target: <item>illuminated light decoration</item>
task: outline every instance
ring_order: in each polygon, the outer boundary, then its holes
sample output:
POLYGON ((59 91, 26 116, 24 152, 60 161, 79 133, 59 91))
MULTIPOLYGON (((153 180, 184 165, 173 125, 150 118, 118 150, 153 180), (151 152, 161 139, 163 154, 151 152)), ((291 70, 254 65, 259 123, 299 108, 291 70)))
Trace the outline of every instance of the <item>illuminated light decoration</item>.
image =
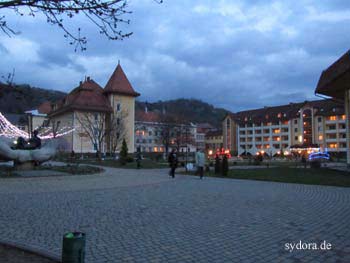
POLYGON ((286 151, 285 150, 284 155, 289 155, 289 153, 290 152, 286 151))
POLYGON ((212 149, 211 151, 210 149, 208 152, 209 155, 212 155, 213 153, 212 149))
POLYGON ((20 137, 29 138, 28 133, 11 124, 0 112, 0 136, 2 136, 10 138, 15 138, 20 137))
POLYGON ((320 152, 311 153, 308 158, 308 159, 312 161, 313 160, 317 160, 321 159, 330 160, 330 155, 327 151, 326 149, 324 152, 318 151, 320 152))
POLYGON ((281 151, 277 151, 277 154, 280 155, 281 153, 281 151))
POLYGON ((264 154, 266 152, 262 150, 261 153, 262 154, 264 154))
MULTIPOLYGON (((0 136, 3 136, 9 138, 15 138, 22 137, 27 140, 30 136, 27 132, 20 129, 12 124, 0 113, 0 136)), ((49 139, 56 138, 66 135, 74 131, 76 129, 69 127, 64 127, 59 130, 54 134, 51 127, 46 127, 39 133, 38 137, 42 139, 43 140, 49 139)))
POLYGON ((256 155, 260 155, 259 151, 258 153, 257 151, 256 155))

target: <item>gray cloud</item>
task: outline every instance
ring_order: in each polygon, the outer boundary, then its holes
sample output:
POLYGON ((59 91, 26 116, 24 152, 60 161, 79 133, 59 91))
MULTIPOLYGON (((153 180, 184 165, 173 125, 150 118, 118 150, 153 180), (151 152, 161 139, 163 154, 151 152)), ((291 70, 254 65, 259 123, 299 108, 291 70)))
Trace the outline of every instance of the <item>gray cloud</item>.
POLYGON ((0 65, 0 73, 6 72, 15 67, 17 80, 45 88, 57 89, 69 91, 86 75, 90 75, 103 86, 113 71, 119 58, 125 71, 135 88, 142 93, 141 99, 153 101, 182 97, 198 98, 218 106, 234 111, 269 105, 301 101, 314 98, 314 90, 321 72, 348 49, 350 9, 348 1, 330 0, 320 2, 315 0, 285 1, 212 1, 188 0, 166 1, 160 6, 149 0, 130 1, 130 9, 134 12, 128 17, 133 22, 125 30, 134 32, 131 38, 119 42, 104 40, 93 25, 87 24, 85 19, 79 18, 76 27, 80 23, 89 40, 86 53, 74 53, 73 49, 63 37, 63 33, 56 28, 39 21, 28 18, 14 18, 9 22, 16 22, 22 32, 19 43, 0 35, 0 53, 6 53, 0 65))

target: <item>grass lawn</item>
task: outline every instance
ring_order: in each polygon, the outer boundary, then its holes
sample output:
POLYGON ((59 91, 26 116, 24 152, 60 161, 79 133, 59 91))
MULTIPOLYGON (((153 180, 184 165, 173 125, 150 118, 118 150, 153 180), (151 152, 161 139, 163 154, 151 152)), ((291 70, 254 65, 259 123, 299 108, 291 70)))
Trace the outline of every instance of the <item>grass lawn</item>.
MULTIPOLYGON (((103 160, 100 161, 95 159, 88 159, 86 160, 77 160, 78 163, 96 165, 118 168, 135 169, 137 169, 137 165, 136 161, 126 163, 125 165, 121 165, 119 161, 111 159, 103 160)), ((143 159, 141 162, 141 169, 151 169, 162 168, 166 168, 168 167, 168 163, 162 162, 164 163, 154 161, 149 159, 143 159)))
POLYGON ((217 175, 212 171, 206 172, 205 176, 238 179, 256 180, 265 181, 281 182, 290 183, 306 184, 315 185, 326 185, 333 186, 350 187, 350 173, 332 170, 326 168, 314 169, 293 168, 287 167, 278 167, 274 168, 248 169, 231 169, 227 177, 217 175))
MULTIPOLYGON (((68 165, 66 166, 39 166, 34 168, 33 171, 39 171, 43 170, 48 171, 46 170, 53 171, 62 172, 73 175, 84 175, 100 173, 104 171, 102 168, 92 166, 84 165, 68 165)), ((20 171, 17 171, 15 168, 7 166, 0 166, 0 178, 5 178, 20 177, 20 171)))
POLYGON ((64 166, 40 166, 34 169, 39 170, 50 170, 60 172, 62 172, 74 175, 83 175, 100 173, 104 171, 102 168, 86 165, 68 165, 64 166))

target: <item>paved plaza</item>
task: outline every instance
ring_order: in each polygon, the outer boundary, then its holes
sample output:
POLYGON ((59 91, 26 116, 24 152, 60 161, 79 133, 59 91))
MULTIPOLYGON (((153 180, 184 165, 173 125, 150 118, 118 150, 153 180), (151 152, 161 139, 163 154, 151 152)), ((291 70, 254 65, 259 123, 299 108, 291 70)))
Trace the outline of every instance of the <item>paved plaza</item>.
POLYGON ((105 173, 98 175, 0 179, 0 241, 15 242, 20 245, 33 249, 47 252, 59 258, 61 253, 62 234, 68 231, 83 231, 87 234, 86 262, 350 262, 350 188, 345 188, 262 182, 254 181, 211 178, 200 180, 196 177, 180 175, 173 179, 168 176, 166 170, 135 170, 107 168, 105 173), (300 241, 308 243, 313 242, 320 243, 325 241, 332 244, 331 250, 302 250, 286 251, 285 243, 296 243, 300 241))

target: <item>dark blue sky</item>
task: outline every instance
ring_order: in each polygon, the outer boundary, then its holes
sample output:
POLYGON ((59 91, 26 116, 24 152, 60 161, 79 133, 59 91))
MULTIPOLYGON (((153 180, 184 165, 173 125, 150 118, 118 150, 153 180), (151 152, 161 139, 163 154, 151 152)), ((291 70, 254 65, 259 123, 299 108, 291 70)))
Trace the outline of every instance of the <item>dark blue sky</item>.
POLYGON ((160 6, 152 0, 132 0, 129 5, 131 24, 123 29, 134 32, 131 38, 119 42, 107 40, 100 36, 97 29, 83 18, 75 19, 76 25, 81 26, 88 39, 87 52, 76 52, 63 37, 63 33, 57 28, 46 24, 44 18, 20 17, 5 11, 9 23, 22 33, 10 38, 0 32, 0 74, 16 70, 15 83, 26 83, 44 88, 71 91, 87 74, 104 86, 119 60, 135 89, 142 94, 141 100, 156 101, 183 97, 188 98, 197 98, 232 111, 306 100, 315 99, 314 90, 321 72, 350 48, 350 4, 348 0, 285 0, 281 1, 255 0, 246 1, 176 0, 166 0, 160 6))

